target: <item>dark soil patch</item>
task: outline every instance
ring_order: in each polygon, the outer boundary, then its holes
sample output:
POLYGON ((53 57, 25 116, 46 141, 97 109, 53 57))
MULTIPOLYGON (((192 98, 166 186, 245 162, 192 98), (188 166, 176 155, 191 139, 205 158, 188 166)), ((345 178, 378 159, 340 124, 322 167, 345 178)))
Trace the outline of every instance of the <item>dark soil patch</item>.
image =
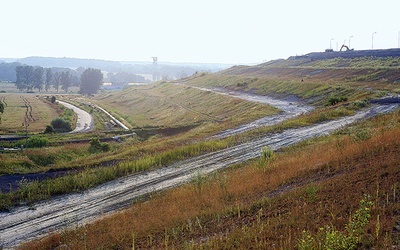
POLYGON ((60 177, 65 175, 69 173, 69 171, 63 170, 61 171, 51 171, 40 173, 19 174, 5 175, 0 176, 0 191, 4 193, 9 193, 7 192, 18 190, 22 183, 25 183, 35 181, 42 181, 47 179, 60 177))

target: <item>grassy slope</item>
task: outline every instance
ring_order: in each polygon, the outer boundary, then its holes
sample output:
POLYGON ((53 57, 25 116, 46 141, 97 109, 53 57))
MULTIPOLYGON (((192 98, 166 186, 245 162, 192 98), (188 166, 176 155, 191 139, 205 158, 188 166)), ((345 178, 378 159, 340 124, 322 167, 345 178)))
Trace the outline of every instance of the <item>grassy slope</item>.
POLYGON ((226 96, 222 96, 214 93, 202 91, 184 86, 170 83, 162 83, 148 86, 133 86, 121 92, 110 93, 98 96, 93 101, 123 118, 133 127, 159 126, 164 127, 176 127, 209 122, 228 123, 231 127, 255 119, 276 113, 276 109, 260 104, 247 102, 239 99, 226 96))
POLYGON ((398 65, 400 59, 367 59, 355 59, 347 60, 343 59, 321 60, 323 61, 286 60, 278 61, 257 66, 236 66, 215 74, 198 74, 187 80, 187 83, 200 86, 215 87, 221 86, 227 88, 250 91, 260 94, 270 94, 280 96, 295 95, 315 105, 323 105, 328 96, 334 95, 339 96, 348 96, 350 100, 361 100, 367 98, 375 98, 390 93, 400 93, 400 72, 398 66, 388 66, 391 65, 398 65))
MULTIPOLYGON (((74 249, 95 248, 109 248, 131 249, 133 244, 138 248, 190 248, 209 249, 222 248, 291 249, 295 248, 304 230, 315 234, 327 225, 343 231, 348 220, 358 207, 358 201, 366 194, 371 195, 374 204, 370 221, 361 238, 359 248, 368 248, 372 246, 383 250, 399 243, 397 231, 393 229, 399 218, 399 197, 398 192, 400 175, 398 162, 400 127, 399 111, 394 114, 374 118, 344 132, 327 138, 314 140, 286 150, 271 164, 266 166, 259 162, 249 163, 239 168, 225 171, 206 178, 199 178, 191 184, 158 194, 145 203, 139 202, 129 209, 81 228, 56 234, 42 240, 24 245, 23 249, 49 249, 63 244, 74 249)), ((329 95, 347 95, 352 101, 381 95, 385 92, 398 92, 398 86, 392 82, 368 77, 373 73, 377 77, 397 78, 398 72, 379 72, 372 69, 378 62, 373 62, 364 69, 341 69, 337 62, 326 62, 332 69, 319 70, 322 66, 320 62, 301 69, 253 67, 235 67, 219 74, 209 75, 205 74, 197 75, 186 81, 187 84, 212 87, 219 86, 235 89, 253 91, 261 94, 270 93, 281 95, 295 94, 315 104, 323 104, 329 95)), ((325 109, 318 109, 316 114, 299 120, 316 120, 325 109)))
MULTIPOLYGON (((151 245, 162 247, 173 242, 176 246, 190 245, 193 238, 195 244, 206 241, 209 247, 232 247, 237 244, 267 249, 272 244, 286 248, 292 248, 304 228, 315 231, 315 221, 309 218, 321 218, 320 225, 328 223, 342 228, 364 193, 374 195, 379 188, 383 206, 374 212, 375 222, 370 225, 370 234, 374 233, 377 227, 376 218, 379 211, 381 227, 374 245, 395 244, 390 231, 397 217, 388 218, 398 208, 391 203, 398 201, 396 190, 398 186, 398 142, 389 139, 398 137, 398 133, 393 129, 380 138, 388 141, 386 147, 372 141, 357 143, 348 138, 334 140, 331 144, 320 143, 315 146, 308 146, 302 151, 289 152, 278 158, 290 162, 283 166, 260 171, 259 166, 250 166, 221 175, 216 175, 216 180, 212 181, 197 180, 194 184, 169 192, 153 201, 144 204, 138 203, 136 210, 130 214, 121 214, 122 219, 118 220, 114 217, 108 221, 73 232, 55 236, 44 241, 54 244, 77 242, 76 248, 83 248, 87 244, 104 244, 104 248, 131 248, 133 233, 139 246, 149 247, 151 245), (371 172, 391 177, 381 181, 370 175, 371 172), (286 192, 280 197, 280 187, 297 188, 292 192, 286 192), (353 183, 349 180, 363 176, 364 181, 353 183), (335 177, 336 185, 329 182, 332 172, 335 177), (237 232, 231 225, 238 225, 242 228, 237 232), (262 234, 267 227, 272 234, 262 234), (315 162, 310 164, 311 156, 315 156, 315 162), (337 159, 345 152, 349 153, 343 158, 337 159), (296 224, 299 218, 304 219, 303 223, 296 224), (381 149, 388 150, 387 158, 381 149), (248 177, 240 175, 249 171, 248 177), (365 183, 380 183, 374 186, 365 183), (346 184, 349 189, 341 190, 346 184), (271 200, 262 197, 273 196, 271 200), (236 189, 244 189, 236 194, 236 189), (315 183, 307 187, 308 182, 315 183), (321 160, 321 155, 328 157, 321 160), (391 194, 394 199, 388 200, 391 194), (154 223, 148 220, 153 217, 154 223), (383 160, 378 163, 374 159, 383 160), (356 192, 359 188, 364 192, 356 192), (303 211, 316 212, 313 214, 303 211), (295 168, 301 168, 300 172, 295 168)), ((201 86, 221 86, 236 89, 253 91, 260 94, 271 93, 277 95, 295 94, 315 104, 324 104, 328 95, 347 95, 351 101, 376 96, 378 91, 398 91, 398 85, 378 79, 384 75, 378 75, 376 79, 363 76, 375 74, 373 70, 365 71, 355 71, 344 68, 325 69, 320 72, 320 65, 308 65, 313 69, 260 67, 235 67, 219 74, 194 76, 186 83, 201 86)), ((137 120, 144 119, 141 125, 172 126, 177 122, 178 127, 194 121, 193 114, 204 114, 203 121, 213 121, 224 109, 211 112, 201 104, 190 110, 192 100, 204 100, 203 93, 178 88, 171 92, 163 84, 153 89, 129 89, 136 98, 132 99, 120 94, 112 94, 100 98, 103 104, 109 103, 109 108, 127 120, 134 126, 137 120), (181 119, 174 120, 161 114, 165 112, 180 115, 181 119), (132 105, 144 105, 133 112, 132 105), (180 105, 186 110, 180 114, 180 105), (135 116, 138 111, 143 115, 135 116)), ((148 152, 182 145, 186 138, 148 141, 148 152)), ((388 79, 397 78, 398 71, 387 73, 388 79)), ((389 119, 398 127, 399 119, 395 116, 389 119)), ((207 103, 213 104, 213 98, 207 94, 207 103)), ((229 101, 220 106, 225 108, 232 106, 229 101)), ((46 244, 39 243, 41 248, 45 248, 46 244)), ((134 151, 128 148, 124 152, 134 151)))
POLYGON ((155 195, 148 202, 135 204, 131 208, 89 225, 72 230, 54 234, 42 240, 26 244, 20 249, 51 249, 60 245, 67 246, 72 249, 132 249, 132 244, 139 249, 164 249, 168 248, 209 249, 295 249, 304 229, 315 235, 320 229, 328 226, 344 231, 350 217, 358 208, 358 202, 362 199, 364 194, 369 194, 373 203, 371 217, 362 234, 358 249, 366 249, 372 246, 378 249, 388 249, 398 244, 399 232, 393 228, 400 219, 398 212, 400 208, 399 204, 400 167, 398 159, 400 152, 400 145, 398 139, 400 135, 400 112, 394 114, 378 117, 360 124, 356 127, 326 138, 322 138, 290 148, 278 155, 276 160, 268 164, 255 162, 205 178, 197 179, 193 183, 155 195), (366 129, 370 132, 371 138, 361 137, 355 132, 366 129))

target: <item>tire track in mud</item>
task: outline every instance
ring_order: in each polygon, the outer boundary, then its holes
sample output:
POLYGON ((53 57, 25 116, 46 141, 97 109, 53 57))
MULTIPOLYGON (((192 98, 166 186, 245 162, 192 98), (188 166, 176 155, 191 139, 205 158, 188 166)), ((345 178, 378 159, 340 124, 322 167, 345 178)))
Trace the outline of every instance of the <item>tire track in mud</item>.
POLYGON ((152 171, 136 174, 118 179, 81 193, 62 196, 43 202, 35 204, 34 207, 18 207, 7 213, 0 213, 0 246, 11 248, 25 241, 31 240, 46 235, 47 233, 83 224, 108 213, 127 206, 138 199, 151 193, 180 185, 189 181, 198 174, 202 175, 242 162, 259 157, 262 147, 269 146, 274 150, 289 146, 310 138, 325 135, 351 123, 382 113, 390 112, 398 108, 400 104, 378 105, 366 110, 358 112, 356 115, 307 127, 287 130, 281 133, 271 134, 258 139, 229 148, 199 156, 173 164, 173 165, 152 171))
POLYGON ((29 100, 26 98, 22 96, 19 97, 23 100, 24 104, 24 106, 26 109, 25 113, 24 122, 25 125, 29 124, 29 122, 33 121, 33 122, 37 120, 33 117, 32 112, 33 109, 31 105, 29 100))

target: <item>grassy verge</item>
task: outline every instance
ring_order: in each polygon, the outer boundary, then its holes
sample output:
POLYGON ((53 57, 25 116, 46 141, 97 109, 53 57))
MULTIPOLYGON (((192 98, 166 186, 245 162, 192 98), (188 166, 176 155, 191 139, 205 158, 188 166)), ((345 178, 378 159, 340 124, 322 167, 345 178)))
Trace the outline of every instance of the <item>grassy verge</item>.
POLYGON ((257 161, 247 164, 243 167, 221 172, 209 177, 199 177, 190 184, 155 195, 146 202, 134 204, 131 208, 88 225, 57 233, 43 239, 25 244, 20 249, 52 249, 61 245, 74 249, 111 248, 128 249, 165 249, 169 248, 206 249, 230 249, 234 248, 255 249, 301 249, 305 231, 312 238, 322 237, 321 242, 327 242, 325 238, 328 234, 333 240, 338 240, 340 234, 345 235, 350 220, 361 210, 360 204, 365 194, 370 195, 371 208, 367 222, 360 226, 361 230, 357 238, 356 249, 366 249, 370 248, 385 249, 399 244, 398 237, 399 233, 393 228, 400 217, 396 212, 399 208, 399 183, 400 178, 398 156, 400 152, 400 145, 398 139, 400 135, 400 113, 381 116, 358 124, 337 134, 292 147, 279 154, 276 159, 266 165, 257 161), (355 131, 369 128, 371 137, 358 137, 355 131), (331 227, 330 234, 319 233, 331 227))

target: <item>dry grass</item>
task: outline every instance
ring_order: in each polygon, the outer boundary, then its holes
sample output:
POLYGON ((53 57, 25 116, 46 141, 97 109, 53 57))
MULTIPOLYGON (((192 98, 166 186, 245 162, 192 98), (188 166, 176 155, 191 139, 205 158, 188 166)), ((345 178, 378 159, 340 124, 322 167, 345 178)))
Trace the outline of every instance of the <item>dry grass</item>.
POLYGON ((227 123, 231 126, 235 126, 239 124, 276 113, 277 110, 267 105, 248 102, 240 99, 208 92, 170 83, 162 83, 148 86, 133 86, 124 90, 123 92, 116 92, 98 96, 93 102, 97 103, 101 106, 129 122, 133 127, 154 126, 174 127, 195 124, 199 124, 205 122, 227 123))
POLYGON ((209 249, 294 249, 303 230, 314 232, 327 225, 343 230, 350 216, 358 207, 358 201, 366 194, 371 195, 374 203, 371 221, 367 227, 359 248, 387 249, 398 243, 398 232, 393 230, 396 221, 400 220, 398 190, 400 183, 400 167, 399 163, 400 147, 399 113, 376 118, 371 122, 373 135, 370 139, 355 142, 352 135, 335 136, 303 147, 292 148, 280 154, 276 160, 268 166, 262 166, 256 161, 245 166, 216 174, 208 178, 199 178, 187 185, 155 195, 147 201, 137 203, 130 208, 88 225, 76 229, 54 234, 42 240, 26 244, 20 249, 50 249, 62 245, 71 249, 132 249, 133 241, 136 249, 164 249, 168 248, 209 249))
POLYGON ((24 97, 31 105, 32 109, 28 108, 28 132, 32 133, 43 132, 45 129, 58 114, 56 108, 46 103, 39 99, 33 94, 0 94, 0 96, 4 96, 7 104, 5 108, 4 112, 1 117, 0 131, 8 133, 16 133, 25 131, 25 127, 21 126, 25 121, 27 109, 23 100, 24 97))

